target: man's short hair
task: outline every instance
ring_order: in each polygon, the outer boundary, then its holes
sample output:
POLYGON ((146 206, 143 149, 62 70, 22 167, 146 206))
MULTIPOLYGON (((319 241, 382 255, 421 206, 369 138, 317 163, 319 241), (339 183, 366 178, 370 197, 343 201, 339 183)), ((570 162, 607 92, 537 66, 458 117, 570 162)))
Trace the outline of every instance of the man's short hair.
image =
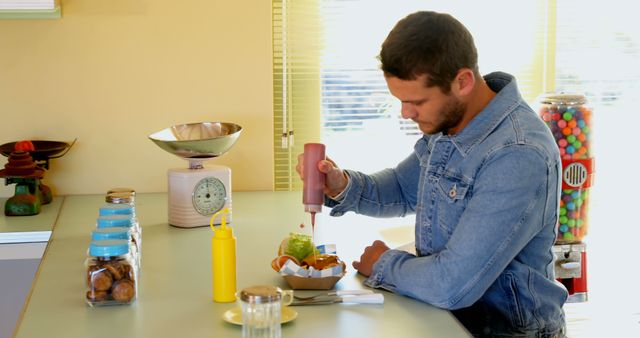
POLYGON ((393 76, 403 80, 413 80, 423 74, 427 75, 426 87, 439 86, 444 93, 450 92, 452 82, 460 69, 467 68, 471 69, 475 75, 479 76, 477 61, 477 51, 471 34, 463 24, 448 14, 426 11, 421 11, 409 15, 398 22, 383 42, 379 58, 385 76, 393 76))

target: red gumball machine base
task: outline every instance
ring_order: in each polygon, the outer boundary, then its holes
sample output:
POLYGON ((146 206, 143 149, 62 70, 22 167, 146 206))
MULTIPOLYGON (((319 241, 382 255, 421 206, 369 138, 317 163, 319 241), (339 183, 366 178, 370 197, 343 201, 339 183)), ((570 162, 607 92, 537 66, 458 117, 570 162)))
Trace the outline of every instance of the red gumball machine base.
POLYGON ((566 287, 569 293, 568 303, 585 302, 588 300, 587 278, 587 256, 585 243, 576 243, 574 244, 558 244, 553 246, 553 250, 555 258, 554 269, 556 279, 566 287))

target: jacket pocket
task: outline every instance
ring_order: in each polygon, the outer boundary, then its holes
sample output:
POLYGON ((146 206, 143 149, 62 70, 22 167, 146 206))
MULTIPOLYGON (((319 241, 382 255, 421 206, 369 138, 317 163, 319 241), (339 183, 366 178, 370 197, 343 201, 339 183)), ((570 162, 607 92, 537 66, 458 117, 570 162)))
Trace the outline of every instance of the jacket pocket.
POLYGON ((525 326, 523 315, 522 316, 521 302, 519 298, 518 290, 516 282, 516 278, 513 274, 509 272, 504 272, 500 277, 503 290, 505 296, 505 300, 508 304, 509 313, 507 315, 512 323, 513 326, 521 328, 525 326))
POLYGON ((440 194, 448 203, 455 203, 465 198, 469 189, 469 184, 458 178, 451 176, 444 176, 439 179, 438 185, 440 194))
POLYGON ((437 183, 438 197, 438 222, 442 230, 446 231, 446 236, 451 235, 467 205, 467 201, 470 196, 470 184, 458 177, 445 175, 440 178, 437 183))

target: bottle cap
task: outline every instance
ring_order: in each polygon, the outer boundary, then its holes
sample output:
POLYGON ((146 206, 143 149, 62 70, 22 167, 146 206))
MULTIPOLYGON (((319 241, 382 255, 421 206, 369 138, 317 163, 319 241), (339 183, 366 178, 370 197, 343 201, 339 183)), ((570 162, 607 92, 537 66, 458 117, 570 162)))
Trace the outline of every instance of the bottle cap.
POLYGON ((100 216, 109 215, 133 215, 134 211, 133 206, 132 206, 128 204, 114 204, 108 203, 110 204, 106 204, 99 208, 99 214, 100 216))
POLYGON ((133 203, 134 199, 134 195, 132 195, 128 193, 124 193, 112 192, 113 193, 109 193, 105 196, 105 200, 107 203, 118 204, 128 204, 133 203))
POLYGON ((116 193, 124 193, 129 194, 133 196, 137 195, 136 194, 135 190, 131 188, 121 187, 117 187, 119 188, 112 188, 107 191, 107 194, 116 193))
POLYGON ((131 238, 130 228, 124 227, 108 227, 104 228, 99 228, 92 231, 92 241, 103 240, 114 239, 127 240, 131 238))
POLYGON ((124 240, 100 240, 96 241, 93 241, 90 243, 89 252, 90 255, 96 257, 109 257, 120 256, 129 253, 129 245, 128 241, 124 240))
POLYGON ((258 304, 277 302, 280 301, 282 295, 282 291, 279 287, 264 285, 260 285, 258 286, 254 286, 243 289, 240 293, 240 299, 245 302, 249 303, 258 304))
POLYGON ((304 204, 304 208, 305 212, 321 212, 322 210, 322 205, 318 204, 304 204))
POLYGON ((233 234, 231 227, 224 227, 226 228, 219 227, 219 229, 215 229, 214 232, 214 237, 220 239, 232 238, 233 234))
POLYGON ((210 226, 214 233, 214 238, 221 239, 232 238, 233 234, 232 228, 226 225, 226 216, 229 212, 228 208, 225 208, 213 214, 210 220, 210 226), (215 219, 219 214, 221 218, 221 226, 213 226, 215 219))
POLYGON ((105 215, 97 218, 96 224, 97 228, 121 227, 129 227, 133 226, 133 221, 131 215, 105 215))

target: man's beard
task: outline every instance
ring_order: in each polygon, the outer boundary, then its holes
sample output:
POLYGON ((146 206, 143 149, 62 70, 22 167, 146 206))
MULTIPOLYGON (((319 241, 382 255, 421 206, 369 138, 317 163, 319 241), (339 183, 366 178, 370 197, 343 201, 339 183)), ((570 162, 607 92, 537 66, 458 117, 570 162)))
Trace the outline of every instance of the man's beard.
POLYGON ((435 134, 441 132, 444 134, 447 134, 449 130, 457 126, 461 121, 463 117, 466 110, 466 105, 452 95, 441 109, 438 120, 429 131, 421 130, 426 134, 435 134))

